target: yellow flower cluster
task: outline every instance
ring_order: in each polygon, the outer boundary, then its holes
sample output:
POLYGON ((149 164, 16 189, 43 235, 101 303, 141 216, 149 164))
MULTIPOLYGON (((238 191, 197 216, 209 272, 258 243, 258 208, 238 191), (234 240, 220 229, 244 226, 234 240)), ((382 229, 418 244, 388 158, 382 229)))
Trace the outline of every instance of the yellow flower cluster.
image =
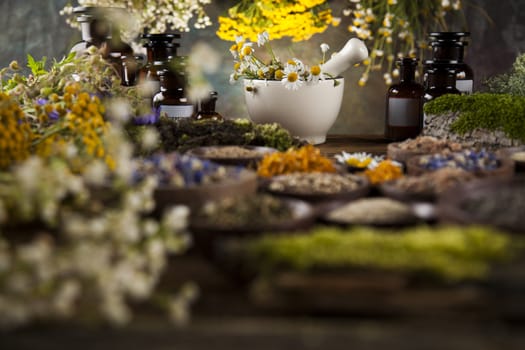
MULTIPOLYGON (((392 84, 392 78, 399 76, 399 71, 393 67, 396 57, 416 57, 419 49, 426 49, 426 34, 432 30, 447 30, 446 14, 454 12, 461 13, 461 0, 350 0, 351 6, 343 11, 343 14, 350 17, 350 23, 347 29, 363 40, 369 40, 372 44, 370 58, 364 61, 365 70, 359 82, 359 86, 365 86, 368 80, 370 71, 379 71, 386 68, 386 72, 383 77, 387 85, 392 84)), ((422 59, 423 52, 418 52, 422 59)))
POLYGON ((30 153, 30 148, 33 137, 33 133, 28 122, 26 121, 22 110, 17 102, 13 100, 10 96, 0 91, 0 169, 4 169, 8 167, 12 164, 23 160, 29 157, 30 153))
POLYGON ((376 185, 388 181, 396 179, 403 177, 403 171, 400 165, 397 164, 390 160, 384 160, 378 164, 375 168, 371 169, 367 169, 364 173, 372 185, 376 185))
POLYGON ((51 122, 49 118, 50 113, 57 113, 57 119, 55 123, 48 128, 46 128, 37 143, 36 148, 36 153, 43 157, 47 157, 55 154, 64 152, 66 147, 69 143, 73 143, 78 149, 81 155, 104 159, 110 168, 114 168, 114 162, 106 151, 103 139, 108 130, 109 123, 105 121, 103 116, 104 108, 100 100, 97 96, 91 96, 86 92, 81 91, 81 86, 76 82, 65 87, 63 96, 52 94, 47 103, 37 109, 39 113, 38 117, 40 121, 47 121, 51 122))
POLYGON ((220 16, 218 20, 220 25, 217 34, 221 39, 228 41, 235 41, 236 37, 241 36, 255 42, 258 34, 265 31, 274 39, 279 39, 285 37, 291 37, 295 42, 309 39, 314 34, 324 32, 330 24, 339 23, 333 18, 331 8, 326 4, 326 0, 294 0, 282 1, 264 0, 255 2, 245 0, 228 10, 229 17, 220 16))
POLYGON ((259 164, 257 172, 260 177, 268 177, 299 172, 336 172, 336 169, 331 160, 321 154, 320 149, 309 144, 297 149, 290 149, 284 152, 277 152, 266 155, 259 164))

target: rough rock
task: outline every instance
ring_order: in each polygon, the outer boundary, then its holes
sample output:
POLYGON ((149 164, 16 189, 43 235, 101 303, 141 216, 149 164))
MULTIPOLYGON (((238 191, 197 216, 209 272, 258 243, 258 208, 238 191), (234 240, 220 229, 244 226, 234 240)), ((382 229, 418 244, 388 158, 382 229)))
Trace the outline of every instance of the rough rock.
POLYGON ((422 134, 425 135, 461 143, 471 147, 492 149, 510 147, 522 146, 524 143, 519 140, 508 138, 502 130, 491 131, 486 129, 476 129, 461 135, 453 132, 450 129, 451 124, 458 118, 458 113, 450 113, 452 114, 438 115, 425 115, 425 120, 422 134))

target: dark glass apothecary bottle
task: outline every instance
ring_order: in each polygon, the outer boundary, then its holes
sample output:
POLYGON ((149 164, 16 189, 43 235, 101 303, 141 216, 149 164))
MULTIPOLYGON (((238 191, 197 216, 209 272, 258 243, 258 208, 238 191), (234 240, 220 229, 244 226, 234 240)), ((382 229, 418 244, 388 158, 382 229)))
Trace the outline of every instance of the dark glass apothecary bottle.
POLYGON ((81 28, 81 34, 82 40, 71 48, 71 52, 75 52, 78 56, 84 54, 89 47, 93 46, 99 49, 103 57, 112 64, 117 74, 121 77, 123 85, 134 85, 129 73, 126 80, 124 70, 127 66, 130 74, 134 66, 131 61, 134 57, 132 47, 122 40, 120 33, 120 28, 110 20, 124 13, 125 9, 105 7, 76 7, 73 11, 76 15, 81 28))
POLYGON ((200 101, 198 111, 193 118, 197 120, 223 120, 222 115, 215 111, 217 98, 218 94, 216 91, 211 91, 208 97, 200 101))
POLYGON ((160 89, 160 77, 158 73, 167 69, 171 69, 170 63, 177 55, 177 48, 181 45, 173 42, 176 39, 180 39, 181 35, 174 33, 165 33, 161 34, 145 34, 141 37, 147 41, 143 45, 147 51, 147 61, 144 67, 140 70, 139 79, 142 82, 150 82, 156 91, 157 93, 160 89))
POLYGON ((397 141, 415 137, 419 135, 422 129, 423 123, 423 112, 422 108, 423 104, 424 89, 422 85, 416 82, 415 78, 415 74, 418 63, 418 60, 414 58, 404 58, 397 61, 400 71, 400 82, 390 87, 387 94, 386 105, 385 128, 385 137, 390 140, 397 141))
POLYGON ((469 32, 434 32, 429 33, 430 43, 432 50, 432 61, 436 63, 448 64, 450 68, 456 69, 456 87, 461 93, 470 94, 473 92, 474 78, 474 73, 472 69, 468 64, 464 62, 464 55, 465 49, 468 44, 467 38, 471 35, 469 32))
POLYGON ((153 97, 153 105, 157 118, 163 117, 172 118, 189 118, 193 116, 195 112, 194 105, 189 102, 186 96, 183 76, 169 69, 166 69, 158 72, 160 79, 160 91, 153 97))
POLYGON ((456 70, 445 64, 439 64, 434 62, 434 63, 428 65, 426 72, 426 78, 427 80, 424 98, 425 102, 430 101, 440 96, 447 94, 462 94, 456 87, 456 70))

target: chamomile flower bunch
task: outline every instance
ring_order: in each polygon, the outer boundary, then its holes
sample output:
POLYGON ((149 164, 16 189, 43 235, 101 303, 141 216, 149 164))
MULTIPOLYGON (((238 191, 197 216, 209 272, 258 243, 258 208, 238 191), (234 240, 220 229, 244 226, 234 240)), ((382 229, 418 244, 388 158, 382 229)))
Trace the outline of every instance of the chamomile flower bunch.
MULTIPOLYGON (((132 15, 128 18, 115 18, 115 20, 125 21, 130 18, 134 20, 134 24, 122 26, 128 30, 139 33, 146 30, 152 33, 162 33, 167 31, 168 29, 182 31, 186 32, 190 30, 190 21, 194 21, 193 25, 197 30, 211 25, 211 20, 205 11, 204 6, 211 3, 211 0, 186 0, 182 1, 168 0, 145 0, 141 1, 123 0, 77 0, 80 6, 106 7, 113 8, 122 8, 127 10, 132 15)), ((72 27, 78 27, 78 23, 72 18, 73 6, 68 4, 62 9, 61 14, 68 16, 67 21, 72 27)), ((128 37, 133 38, 132 33, 129 33, 128 37)))
POLYGON ((427 49, 426 36, 430 31, 446 31, 449 15, 462 15, 462 0, 348 0, 350 5, 343 11, 343 15, 350 18, 348 30, 362 40, 370 42, 371 50, 370 57, 363 62, 365 69, 359 81, 359 86, 365 86, 372 71, 384 71, 383 77, 386 84, 390 85, 395 77, 399 77, 399 71, 394 66, 395 57, 411 57, 422 56, 423 52, 418 49, 427 49))
MULTIPOLYGON (((318 62, 312 65, 308 65, 298 58, 292 58, 282 62, 275 54, 270 43, 270 36, 268 32, 264 31, 258 35, 256 43, 246 40, 241 36, 236 37, 235 44, 230 47, 230 51, 234 59, 234 70, 230 77, 230 81, 232 84, 241 79, 274 80, 281 81, 286 88, 292 90, 296 90, 305 85, 317 84, 321 80, 329 79, 335 77, 329 72, 324 71, 322 65, 325 61, 329 46, 325 43, 320 45, 322 55, 322 59, 318 62), (256 55, 256 50, 265 46, 269 58, 265 61, 256 55)), ((248 85, 247 90, 252 89, 248 85)), ((333 84, 337 84, 336 79, 333 84)))

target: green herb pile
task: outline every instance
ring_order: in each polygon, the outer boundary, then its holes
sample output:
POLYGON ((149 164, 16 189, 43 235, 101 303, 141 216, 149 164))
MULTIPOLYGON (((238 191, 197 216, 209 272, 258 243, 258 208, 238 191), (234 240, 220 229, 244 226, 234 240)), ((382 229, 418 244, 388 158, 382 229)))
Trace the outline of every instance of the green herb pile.
MULTIPOLYGON (((221 121, 209 120, 175 119, 161 118, 156 125, 157 130, 160 136, 162 150, 167 152, 174 151, 182 152, 195 147, 221 145, 247 145, 273 147, 281 151, 287 150, 288 148, 303 145, 301 141, 294 137, 285 129, 276 123, 270 124, 255 124, 246 119, 226 120, 221 121)), ((146 127, 140 126, 130 125, 127 129, 131 139, 138 145, 140 145, 140 136, 146 127)))
POLYGON ((513 65, 511 72, 504 74, 489 79, 484 83, 487 87, 489 92, 494 93, 499 93, 515 95, 520 96, 525 96, 525 54, 521 54, 523 55, 519 55, 513 65))
POLYGON ((433 115, 439 115, 458 112, 458 118, 451 124, 451 131, 461 135, 476 129, 484 129, 492 131, 501 130, 505 133, 507 137, 525 142, 525 96, 521 96, 506 94, 482 93, 477 93, 470 95, 445 95, 438 98, 425 104, 424 109, 426 114, 433 115))
POLYGON ((270 274, 276 270, 283 269, 307 272, 330 269, 367 268, 416 273, 436 277, 444 280, 455 281, 465 279, 480 279, 486 276, 492 263, 505 261, 515 255, 518 249, 509 236, 487 228, 477 227, 464 228, 454 227, 435 228, 419 227, 393 232, 359 227, 348 229, 321 227, 307 234, 291 235, 267 236, 231 246, 240 250, 249 261, 250 266, 255 266, 260 272, 270 274))

